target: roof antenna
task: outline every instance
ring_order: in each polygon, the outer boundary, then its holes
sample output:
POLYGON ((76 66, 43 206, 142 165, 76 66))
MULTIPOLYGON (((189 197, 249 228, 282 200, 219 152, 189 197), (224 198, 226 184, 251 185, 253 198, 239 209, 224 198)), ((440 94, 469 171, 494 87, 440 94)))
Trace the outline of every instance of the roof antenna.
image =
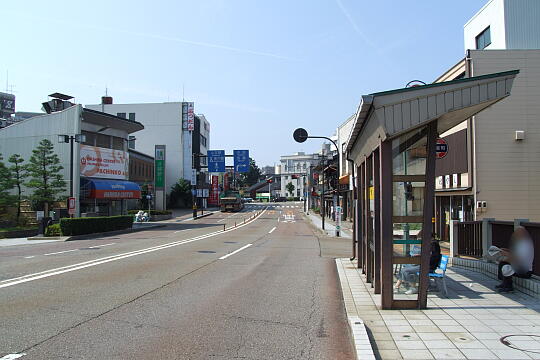
POLYGON ((6 93, 10 92, 9 91, 9 70, 6 70, 6 93))
POLYGON ((185 93, 184 82, 182 85, 182 102, 186 101, 185 100, 185 93))

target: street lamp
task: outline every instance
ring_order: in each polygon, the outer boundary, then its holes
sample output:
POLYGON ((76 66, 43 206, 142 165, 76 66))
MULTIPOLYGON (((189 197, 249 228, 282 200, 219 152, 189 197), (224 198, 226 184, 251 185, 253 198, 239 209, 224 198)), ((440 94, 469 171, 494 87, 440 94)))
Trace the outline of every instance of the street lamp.
MULTIPOLYGON (((340 162, 340 152, 339 148, 335 142, 331 139, 327 137, 321 136, 310 136, 306 130, 302 128, 298 128, 293 132, 293 137, 296 142, 301 143, 305 142, 309 138, 315 138, 324 139, 329 141, 335 146, 337 153, 337 168, 338 184, 339 184, 340 162)), ((340 200, 339 185, 337 189, 337 202, 336 207, 340 205, 340 200)), ((340 237, 340 230, 336 225, 336 237, 340 237)), ((323 176, 324 174, 324 168, 323 170, 323 176)), ((324 203, 324 197, 323 200, 324 203)))
POLYGON ((73 160, 74 154, 74 142, 80 143, 86 141, 86 136, 83 134, 77 134, 73 136, 67 135, 58 135, 58 142, 61 143, 70 143, 70 197, 73 197, 73 170, 74 164, 73 160))

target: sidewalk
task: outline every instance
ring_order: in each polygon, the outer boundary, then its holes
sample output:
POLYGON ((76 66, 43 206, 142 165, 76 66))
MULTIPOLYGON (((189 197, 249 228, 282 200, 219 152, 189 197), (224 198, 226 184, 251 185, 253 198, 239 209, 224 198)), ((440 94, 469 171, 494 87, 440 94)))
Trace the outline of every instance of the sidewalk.
MULTIPOLYGON (((352 223, 346 221, 342 221, 342 227, 341 236, 345 238, 352 238, 352 223)), ((328 236, 335 236, 335 222, 328 218, 325 218, 325 231, 328 236)), ((307 216, 312 222, 316 227, 322 230, 322 218, 317 214, 311 213, 307 216)))
MULTIPOLYGON (((507 294, 499 294, 493 291, 497 281, 477 272, 455 267, 449 267, 446 273, 448 290, 448 298, 436 292, 428 293, 428 310, 379 310, 380 296, 374 294, 370 284, 364 282, 364 277, 356 267, 356 263, 345 258, 336 260, 347 315, 351 324, 364 323, 376 358, 389 359, 540 359, 540 301, 517 291, 507 294), (509 335, 507 339, 516 350, 500 342, 501 337, 509 335)), ((359 359, 373 358, 365 346, 367 339, 361 330, 351 325, 359 359)))

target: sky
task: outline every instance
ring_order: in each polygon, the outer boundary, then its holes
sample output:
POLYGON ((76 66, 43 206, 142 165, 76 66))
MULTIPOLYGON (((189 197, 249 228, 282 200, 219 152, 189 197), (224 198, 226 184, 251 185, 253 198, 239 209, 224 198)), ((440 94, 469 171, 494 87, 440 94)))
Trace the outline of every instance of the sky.
POLYGON ((0 90, 5 92, 6 80, 16 96, 16 111, 39 111, 48 94, 59 91, 74 96, 78 104, 97 104, 107 88, 115 103, 163 102, 187 100, 195 102, 195 112, 204 114, 211 124, 210 147, 232 153, 232 149, 248 149, 259 166, 278 164, 280 156, 301 151, 314 152, 320 149, 321 141, 315 138, 299 145, 291 137, 296 127, 306 128, 311 135, 331 136, 339 125, 356 111, 361 95, 403 87, 413 78, 429 83, 464 57, 463 26, 488 0, 457 0, 447 1, 425 0, 294 0, 217 0, 137 1, 77 0, 51 5, 50 1, 8 1, 2 5, 3 55, 0 59, 0 90))

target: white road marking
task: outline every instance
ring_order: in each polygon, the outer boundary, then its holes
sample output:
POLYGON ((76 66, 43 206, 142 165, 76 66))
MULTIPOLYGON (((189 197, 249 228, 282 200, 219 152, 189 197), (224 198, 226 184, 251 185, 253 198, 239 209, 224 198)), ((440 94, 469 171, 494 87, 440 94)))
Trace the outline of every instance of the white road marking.
POLYGON ((253 245, 250 243, 230 253, 219 258, 219 260, 223 260, 230 256, 231 256, 253 245))
POLYGON ((273 227, 269 232, 269 234, 273 232, 276 228, 277 227, 273 227))
POLYGON ((249 221, 234 228, 234 227, 224 231, 218 231, 199 236, 189 239, 182 240, 138 250, 105 257, 84 262, 48 270, 19 277, 0 281, 0 289, 20 284, 65 273, 83 269, 118 260, 144 254, 201 240, 231 231, 234 231, 248 225, 263 215, 267 211, 264 209, 260 214, 249 221))
POLYGON ((70 252, 77 251, 80 249, 71 249, 73 250, 68 250, 56 252, 44 254, 42 255, 47 256, 53 255, 65 253, 70 252))
POLYGON ((26 355, 26 353, 21 353, 17 354, 10 354, 3 356, 0 360, 12 360, 20 358, 26 355))
POLYGON ((34 258, 36 256, 25 256, 27 257, 23 257, 26 259, 34 258))

